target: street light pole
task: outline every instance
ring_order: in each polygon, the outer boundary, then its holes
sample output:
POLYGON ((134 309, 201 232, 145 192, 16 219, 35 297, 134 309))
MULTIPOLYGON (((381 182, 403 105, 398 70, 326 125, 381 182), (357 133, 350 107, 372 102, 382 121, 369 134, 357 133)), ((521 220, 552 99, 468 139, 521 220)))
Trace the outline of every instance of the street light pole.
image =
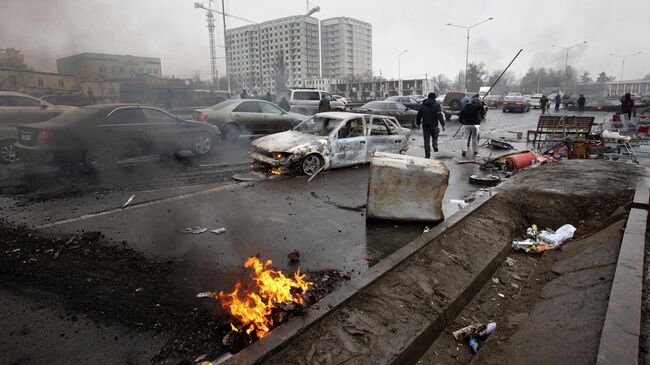
POLYGON ((459 25, 448 23, 447 22, 447 26, 455 27, 460 28, 466 29, 466 60, 465 65, 464 86, 464 91, 467 92, 467 83, 468 61, 469 49, 470 31, 471 29, 481 24, 489 21, 494 19, 495 18, 491 17, 489 18, 477 23, 470 26, 459 25))
POLYGON ((551 46, 553 47, 563 49, 564 49, 566 53, 565 58, 565 68, 563 84, 563 92, 566 93, 566 90, 567 86, 566 86, 568 70, 568 62, 569 52, 571 49, 588 43, 587 40, 569 47, 565 47, 554 45, 551 46))
POLYGON ((642 52, 637 52, 635 53, 634 53, 626 55, 620 55, 612 53, 610 53, 610 55, 622 58, 622 64, 621 68, 620 81, 624 80, 623 79, 624 71, 625 60, 628 56, 629 57, 642 54, 642 52))
POLYGON ((404 52, 399 53, 398 58, 398 86, 399 90, 398 95, 402 96, 403 94, 402 89, 401 70, 401 55, 407 52, 407 50, 402 51, 404 52))

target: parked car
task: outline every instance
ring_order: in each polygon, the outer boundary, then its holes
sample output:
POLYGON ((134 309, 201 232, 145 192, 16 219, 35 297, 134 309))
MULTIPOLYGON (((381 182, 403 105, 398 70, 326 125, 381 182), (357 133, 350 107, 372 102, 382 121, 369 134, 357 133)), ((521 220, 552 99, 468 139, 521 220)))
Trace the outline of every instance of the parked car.
POLYGON ((317 114, 303 122, 292 130, 263 137, 254 141, 250 157, 259 164, 272 168, 295 169, 309 175, 313 175, 321 170, 368 163, 375 151, 398 153, 406 151, 409 147, 410 130, 401 127, 398 121, 394 118, 389 116, 349 113, 326 112, 317 114))
POLYGON ((565 93, 562 97, 562 104, 564 107, 565 108, 575 107, 577 104, 577 102, 572 95, 566 94, 565 93))
POLYGON ((531 96, 529 102, 531 106, 531 108, 537 109, 541 108, 541 103, 540 101, 543 95, 541 94, 536 94, 531 96))
POLYGON ((230 142, 237 142, 242 135, 262 135, 280 132, 290 130, 308 117, 304 115, 285 111, 276 105, 267 101, 251 99, 237 99, 235 100, 228 100, 204 109, 198 109, 194 111, 193 119, 198 121, 205 122, 215 125, 219 130, 223 138, 230 142))
POLYGON ((483 100, 484 103, 490 108, 499 108, 502 106, 504 98, 502 95, 487 95, 483 100))
POLYGON ((452 115, 458 115, 463 108, 462 99, 466 96, 472 97, 472 93, 458 92, 448 92, 445 97, 442 103, 442 108, 446 118, 450 119, 452 115))
POLYGON ((328 93, 323 91, 312 89, 292 89, 290 92, 289 102, 291 107, 291 111, 294 112, 306 115, 312 115, 318 112, 318 107, 321 99, 324 95, 330 102, 330 111, 345 111, 345 104, 341 101, 338 100, 328 93))
POLYGON ((503 112, 510 112, 514 111, 523 112, 530 111, 531 106, 529 102, 525 101, 524 96, 513 96, 508 95, 504 99, 502 107, 503 112))
POLYGON ((18 157, 27 161, 63 163, 82 163, 90 170, 99 170, 111 167, 121 160, 153 154, 172 153, 189 150, 195 155, 206 155, 212 148, 219 135, 218 128, 207 123, 181 120, 162 110, 144 105, 115 104, 87 106, 65 113, 46 121, 18 127, 18 141, 15 146, 18 157))
POLYGON ((0 163, 8 164, 16 161, 16 156, 14 144, 17 140, 17 124, 24 124, 33 123, 46 120, 65 112, 78 109, 72 106, 55 105, 43 100, 38 99, 26 94, 11 92, 4 92, 0 91, 0 163))
POLYGON ((417 111, 409 109, 401 103, 392 101, 374 101, 367 103, 359 108, 353 109, 353 112, 357 113, 381 115, 391 116, 396 118, 400 123, 402 125, 409 125, 413 128, 416 123, 417 111))
POLYGON ((411 95, 412 99, 413 98, 420 103, 427 98, 425 95, 411 95))
POLYGON ((345 97, 338 95, 332 95, 336 100, 341 102, 345 104, 346 106, 348 103, 347 97, 346 99, 345 97))
POLYGON ((392 96, 387 98, 383 101, 392 102, 396 102, 400 103, 409 109, 418 111, 421 105, 421 102, 411 96, 392 96))

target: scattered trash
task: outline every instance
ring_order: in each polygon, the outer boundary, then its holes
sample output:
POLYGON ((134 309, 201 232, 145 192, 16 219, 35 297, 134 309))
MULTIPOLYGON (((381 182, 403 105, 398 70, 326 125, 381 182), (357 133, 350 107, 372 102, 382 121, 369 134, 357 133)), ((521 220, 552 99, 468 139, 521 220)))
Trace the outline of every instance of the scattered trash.
POLYGON ((452 334, 456 340, 460 341, 467 337, 471 336, 475 336, 480 332, 484 330, 487 326, 479 323, 475 323, 477 324, 472 324, 453 332, 452 334))
POLYGON ((511 286, 516 289, 519 289, 520 287, 519 285, 515 283, 511 283, 511 286))
POLYGON ((211 363, 214 365, 219 365, 223 364, 228 360, 233 357, 233 354, 229 352, 228 352, 218 358, 213 362, 211 363))
POLYGON ((138 287, 140 288, 135 289, 135 292, 140 292, 144 291, 144 288, 142 287, 138 287))
POLYGON ((497 294, 497 295, 503 298, 505 298, 505 295, 500 293, 497 294))
POLYGON ((474 354, 476 354, 479 348, 479 345, 475 338, 470 338, 468 344, 474 354))
POLYGON ((494 284, 499 284, 500 282, 500 280, 498 278, 494 277, 493 276, 492 281, 494 284))
POLYGON ((495 322, 489 322, 486 326, 486 327, 483 331, 479 332, 479 336, 484 337, 486 337, 492 334, 495 330, 497 326, 495 322))
POLYGON ((351 276, 349 272, 345 271, 340 271, 339 274, 340 277, 344 279, 350 279, 351 276))
POLYGON ((122 205, 122 209, 126 208, 133 200, 135 198, 135 194, 134 194, 132 195, 131 195, 127 201, 122 205))
POLYGON ((452 204, 456 204, 458 205, 460 209, 466 208, 469 204, 465 200, 461 200, 451 199, 448 201, 452 204))
POLYGON ((490 322, 486 324, 475 323, 465 327, 453 332, 452 334, 457 341, 467 340, 470 348, 475 355, 480 346, 479 345, 477 338, 487 338, 495 331, 497 326, 495 322, 490 322))
POLYGON ((503 181, 499 176, 495 175, 487 175, 483 176, 475 175, 470 175, 469 180, 470 184, 485 186, 495 186, 502 182, 503 181))
POLYGON ((369 260, 369 256, 365 255, 367 256, 364 256, 364 260, 368 262, 369 260))
POLYGON ((220 235, 226 232, 226 228, 219 228, 217 229, 211 230, 211 232, 217 235, 220 235))
POLYGON ((291 252, 286 256, 289 258, 290 263, 295 263, 299 261, 300 261, 300 254, 298 250, 295 250, 291 252))
POLYGON ((201 234, 207 231, 209 229, 207 228, 196 225, 193 225, 195 226, 185 228, 180 230, 179 233, 186 234, 201 234))
POLYGON ((507 150, 514 149, 514 147, 509 143, 492 139, 490 139, 485 142, 484 142, 483 146, 490 148, 503 150, 507 150))
POLYGON ((507 266, 511 267, 514 266, 514 260, 512 258, 508 257, 507 257, 505 262, 507 266))
POLYGON ((206 359, 207 358, 207 354, 202 354, 204 355, 201 355, 194 359, 194 362, 197 363, 198 363, 206 359))
POLYGON ((430 229, 427 225, 423 231, 423 234, 427 233, 431 230, 430 229))
POLYGON ((218 293, 212 292, 201 292, 196 295, 197 298, 214 298, 217 294, 218 293))
POLYGON ((541 231, 538 236, 538 240, 543 242, 547 244, 551 249, 555 249, 561 245, 567 240, 573 237, 576 229, 573 225, 567 224, 560 227, 557 231, 553 232, 549 231, 541 231))
POLYGON ((529 228, 527 230, 527 235, 530 237, 523 241, 513 240, 511 243, 512 247, 515 251, 536 252, 538 253, 546 251, 550 249, 556 249, 562 245, 567 240, 573 237, 576 230, 576 228, 569 224, 564 225, 556 231, 547 228, 546 230, 539 231, 536 225, 534 224, 529 228))
POLYGON ((523 281, 523 279, 519 276, 515 274, 512 274, 512 278, 515 280, 519 281, 523 281))

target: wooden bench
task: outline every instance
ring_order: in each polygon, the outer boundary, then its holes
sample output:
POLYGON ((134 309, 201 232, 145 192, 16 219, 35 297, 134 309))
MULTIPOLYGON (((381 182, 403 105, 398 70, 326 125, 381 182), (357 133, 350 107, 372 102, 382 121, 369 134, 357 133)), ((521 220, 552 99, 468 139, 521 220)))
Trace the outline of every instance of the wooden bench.
POLYGON ((539 119, 536 130, 527 130, 527 142, 531 142, 531 135, 533 136, 532 143, 537 143, 537 148, 539 148, 542 142, 561 142, 569 139, 574 140, 586 139, 591 131, 595 118, 587 116, 558 116, 542 115, 539 119))

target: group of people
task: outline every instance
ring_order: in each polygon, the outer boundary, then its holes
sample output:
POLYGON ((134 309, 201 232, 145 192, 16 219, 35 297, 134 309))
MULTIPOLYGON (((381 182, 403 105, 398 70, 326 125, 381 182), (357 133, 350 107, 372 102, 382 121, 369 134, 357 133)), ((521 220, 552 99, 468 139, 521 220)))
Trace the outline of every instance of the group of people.
MULTIPOLYGON (((542 114, 546 114, 546 112, 550 107, 550 101, 544 93, 540 99, 540 106, 542 114)), ((585 109, 586 99, 584 95, 580 94, 577 100, 578 110, 583 112, 585 109)), ((559 112, 562 102, 562 98, 559 92, 555 95, 554 102, 554 106, 555 112, 559 112)))
MULTIPOLYGON (((240 99, 256 99, 263 100, 269 102, 274 102, 273 98, 270 92, 268 91, 260 98, 257 92, 258 91, 254 91, 252 96, 248 94, 246 89, 243 89, 240 95, 240 99)), ((278 106, 287 112, 290 111, 290 106, 289 102, 285 96, 283 96, 279 103, 277 103, 278 106)))
MULTIPOLYGON (((438 138, 441 126, 443 131, 445 130, 445 119, 440 106, 436 101, 436 93, 429 93, 427 99, 424 100, 418 111, 416 119, 416 126, 422 128, 424 140, 425 158, 431 158, 431 146, 433 149, 434 153, 439 151, 438 146, 438 138)), ((465 100, 463 109, 460 111, 459 118, 461 124, 463 139, 467 141, 462 146, 462 157, 467 156, 470 145, 474 156, 478 155, 478 144, 480 137, 480 123, 485 117, 485 109, 478 94, 469 99, 465 100)))

